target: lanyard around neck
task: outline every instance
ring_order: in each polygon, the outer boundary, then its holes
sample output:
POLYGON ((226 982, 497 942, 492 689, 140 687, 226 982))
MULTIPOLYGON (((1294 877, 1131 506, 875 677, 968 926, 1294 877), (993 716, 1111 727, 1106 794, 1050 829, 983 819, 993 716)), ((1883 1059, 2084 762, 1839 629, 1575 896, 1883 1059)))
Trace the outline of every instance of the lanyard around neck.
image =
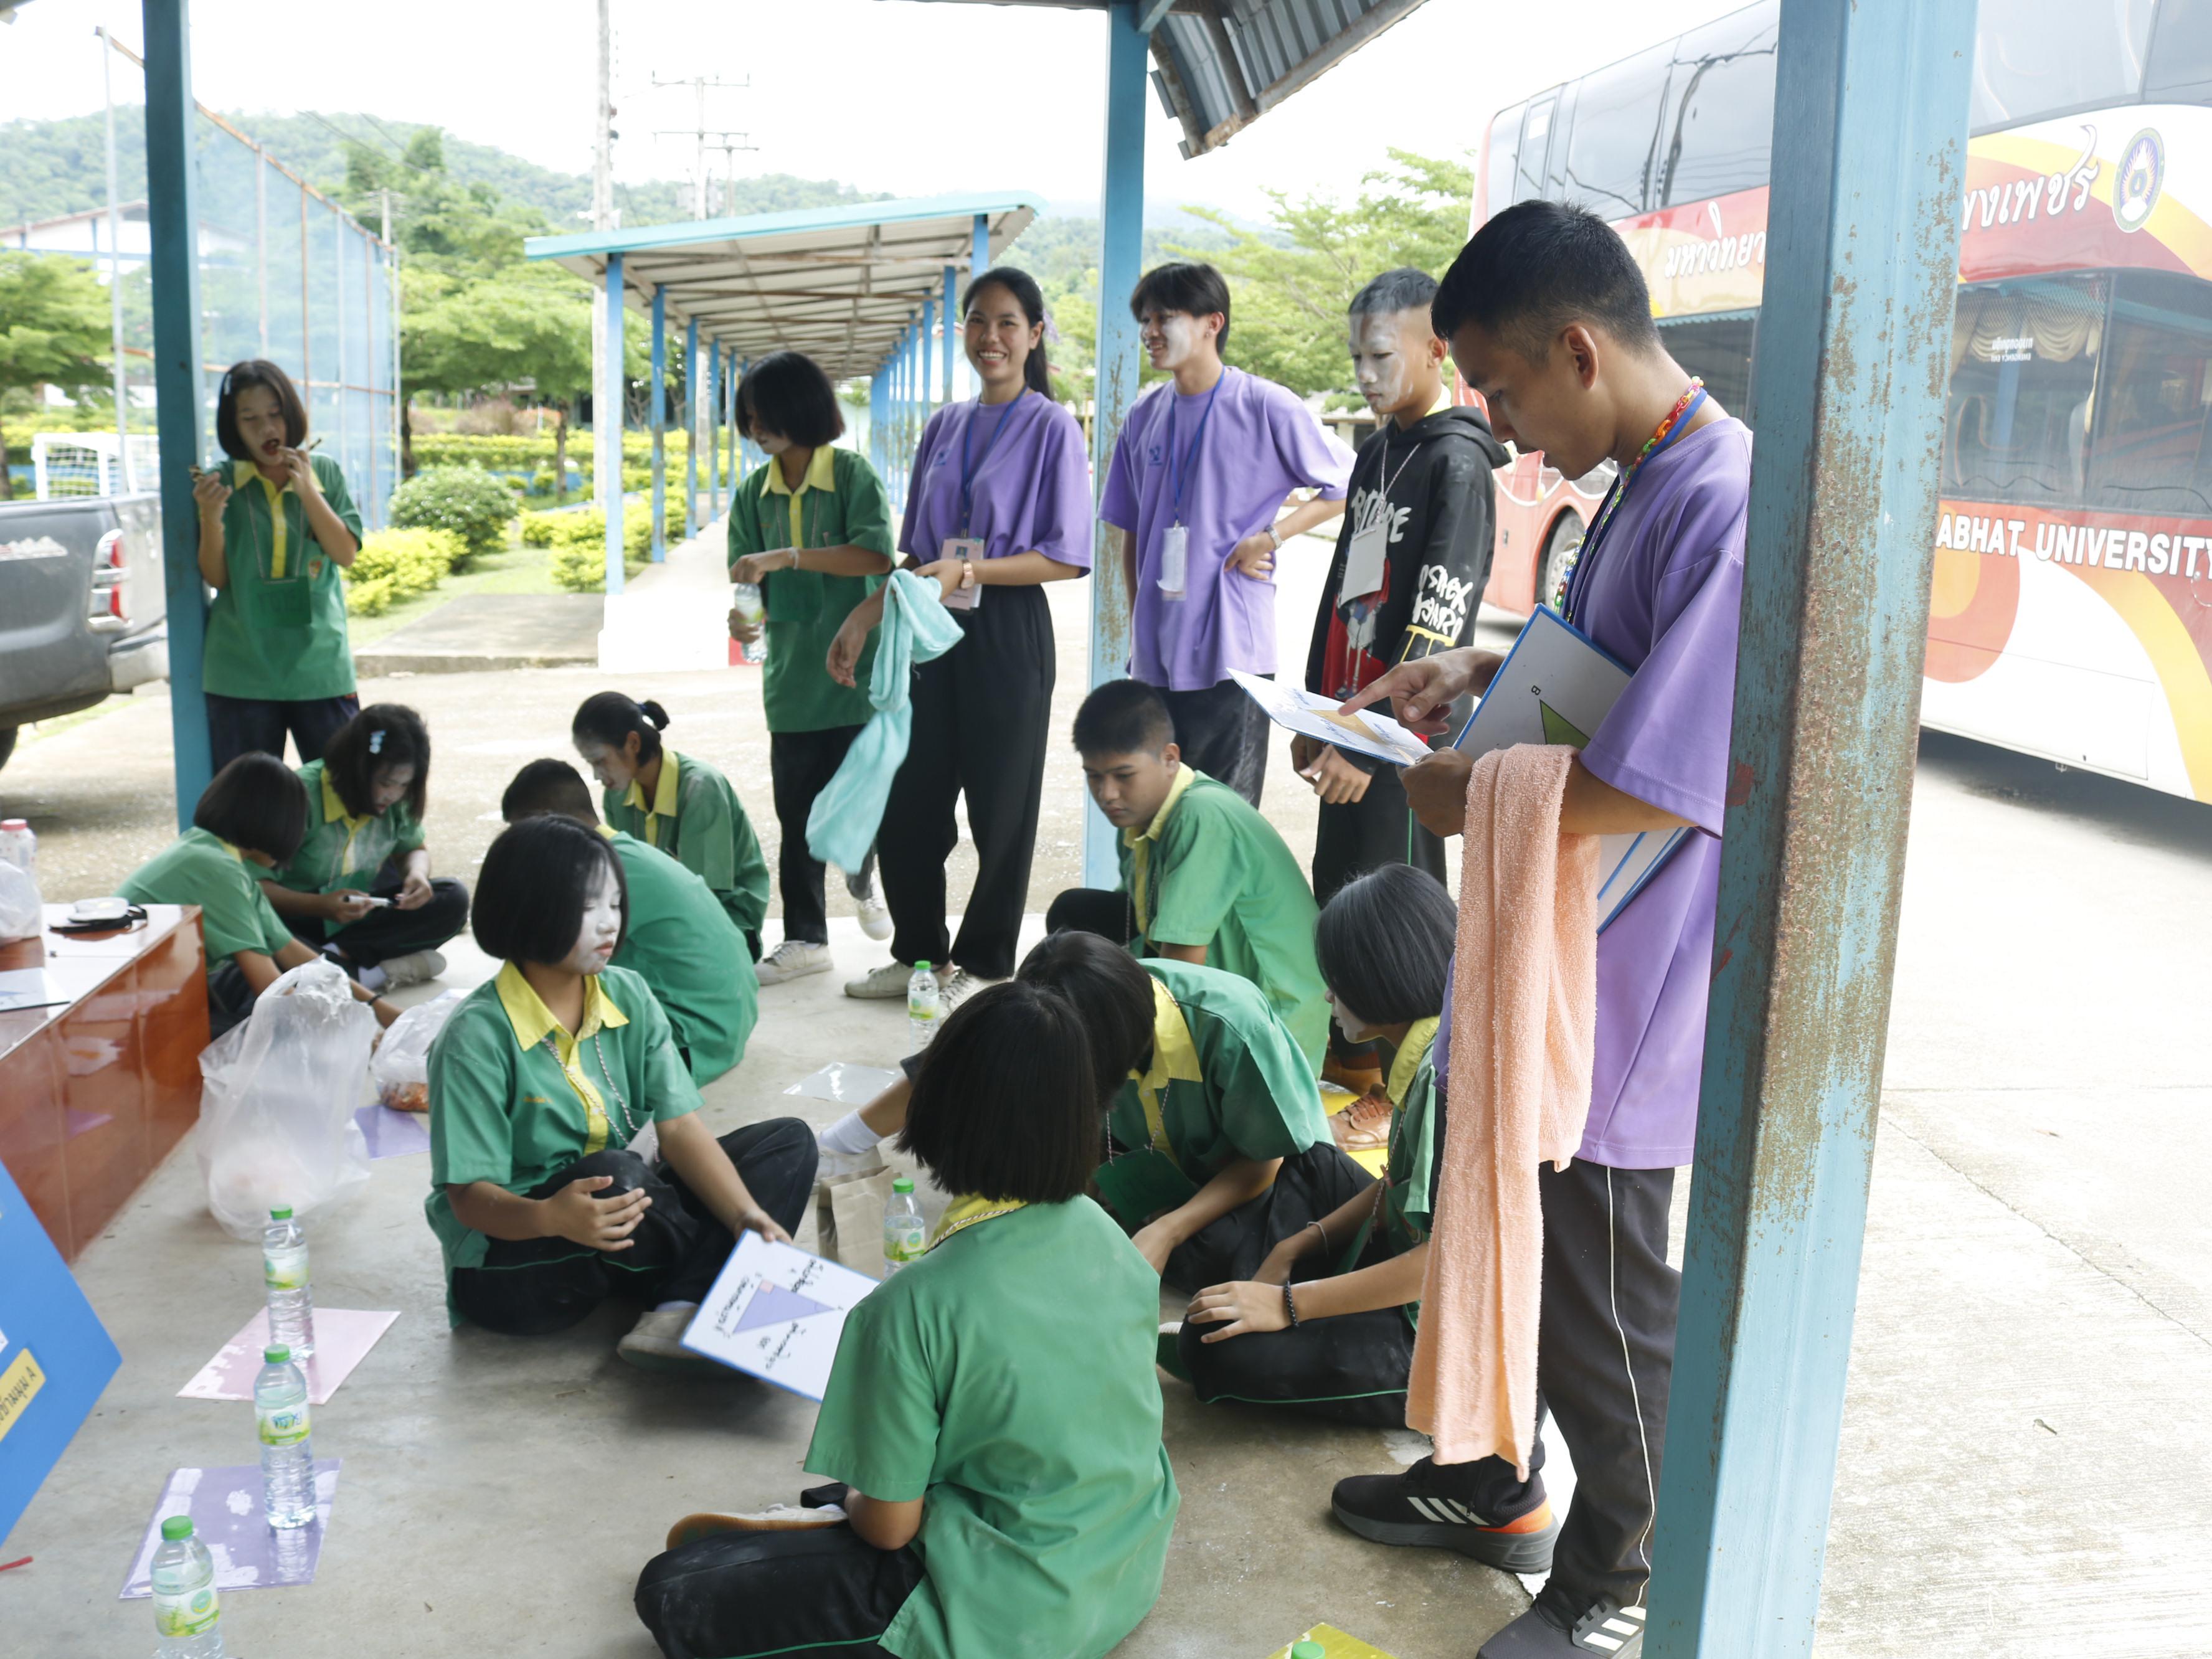
POLYGON ((1029 394, 1026 387, 1004 406, 981 456, 970 460, 972 430, 982 406, 980 401, 963 427, 961 472, 960 478, 960 535, 965 538, 969 533, 971 513, 973 480, 988 459, 1005 430, 1013 409, 1029 394))
POLYGON ((1564 617, 1571 623, 1579 617, 1582 601, 1596 553, 1628 490, 1648 463, 1687 431, 1688 422, 1707 398, 1701 379, 1694 379, 1629 465, 1618 477, 1601 507, 1593 527, 1571 557, 1559 599, 1564 617))
POLYGON ((1172 522, 1181 524, 1185 477, 1189 468, 1195 463, 1214 401, 1227 374, 1224 368, 1209 391, 1187 454, 1177 446, 1177 430, 1181 398, 1170 392, 1177 400, 1170 404, 1169 442, 1169 458, 1172 496, 1172 522))

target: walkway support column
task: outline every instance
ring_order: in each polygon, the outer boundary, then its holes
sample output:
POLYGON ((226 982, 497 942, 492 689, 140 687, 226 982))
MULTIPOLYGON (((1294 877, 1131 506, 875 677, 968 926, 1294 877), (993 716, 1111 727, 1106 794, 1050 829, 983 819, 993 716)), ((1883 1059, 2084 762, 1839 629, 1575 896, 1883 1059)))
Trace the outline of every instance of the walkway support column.
MULTIPOLYGON (((971 232, 971 247, 969 261, 969 283, 989 269, 991 264, 989 218, 988 214, 979 213, 974 216, 971 232)), ((979 380, 976 388, 978 397, 981 389, 979 380)))
POLYGON ((712 361, 710 383, 703 388, 707 399, 705 441, 708 450, 709 487, 708 516, 710 520, 720 516, 721 484, 720 435, 720 428, 724 370, 723 349, 718 341, 708 345, 712 361))
POLYGON ((962 354, 957 342, 958 322, 956 313, 956 289, 957 267, 947 263, 942 271, 944 332, 944 351, 942 377, 942 401, 948 405, 955 399, 955 364, 962 354))
POLYGON ((665 289, 656 284, 651 301, 650 378, 651 498, 652 526, 651 560, 654 562, 665 562, 666 523, 665 478, 665 289))
POLYGON ((622 254, 607 255, 602 384, 598 390, 595 414, 600 438, 599 479, 605 513, 605 592, 611 596, 621 593, 623 584, 623 495, 622 477, 623 409, 624 296, 622 254))
POLYGON ((697 319, 694 317, 686 320, 684 367, 687 447, 684 533, 687 541, 697 534, 699 471, 701 389, 697 319))
MULTIPOLYGON (((1096 506, 1103 494, 1116 437, 1137 392, 1139 365, 1138 332, 1127 303, 1139 273, 1144 198, 1143 177, 1148 40, 1131 0, 1117 0, 1109 11, 1106 112, 1094 404, 1091 447, 1096 506)), ((1089 676, 1092 686, 1126 674, 1131 647, 1131 621, 1124 579, 1112 552, 1112 534, 1102 525, 1097 526, 1093 578, 1091 583, 1091 629, 1089 676)), ((1086 884, 1111 889, 1119 880, 1114 831, 1094 804, 1085 803, 1083 869, 1086 884)))
POLYGON ((926 422, 931 410, 929 395, 933 368, 933 354, 936 349, 936 301, 933 298, 924 301, 917 343, 917 431, 926 422))
POLYGON ((1888 1011, 1929 608, 1937 477, 1954 302, 1974 9, 1933 0, 1782 0, 1779 44, 1768 262, 1753 395, 1759 414, 1713 976, 1681 1307, 1656 1543, 1648 1652, 1653 1659, 1798 1659, 1812 1650, 1856 1287, 1888 1011))
POLYGON ((188 0, 143 0, 146 159, 164 571, 177 820, 179 830, 189 828, 193 810, 211 775, 211 753, 203 687, 205 609, 197 560, 198 517, 190 471, 204 453, 195 162, 188 0))

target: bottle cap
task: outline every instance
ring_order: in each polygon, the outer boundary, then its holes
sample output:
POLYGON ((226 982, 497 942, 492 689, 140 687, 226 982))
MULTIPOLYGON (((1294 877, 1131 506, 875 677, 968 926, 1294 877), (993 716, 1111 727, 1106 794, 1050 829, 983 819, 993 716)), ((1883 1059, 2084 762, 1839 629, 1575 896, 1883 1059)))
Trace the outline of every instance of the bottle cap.
POLYGON ((915 972, 928 972, 932 970, 932 963, 927 960, 918 960, 915 965, 915 972))
POLYGON ((281 1345, 266 1347, 264 1352, 264 1363, 271 1364, 286 1364, 291 1360, 291 1352, 289 1346, 281 1345))
POLYGON ((167 1518, 161 1522, 161 1535, 167 1541, 177 1541, 191 1536, 194 1530, 193 1522, 188 1516, 176 1516, 167 1518))
POLYGON ((0 821, 0 832, 27 831, 30 829, 27 820, 21 818, 9 818, 0 821))
POLYGON ((270 1214, 272 1220, 289 1219, 294 1216, 294 1211, 289 1206, 270 1209, 270 1214))
POLYGON ((915 1184, 911 1178, 902 1176, 895 1178, 892 1185, 894 1192, 899 1194, 912 1194, 915 1190, 915 1184))
POLYGON ((1326 1650, 1321 1643, 1310 1640, 1300 1640, 1291 1648, 1291 1659, 1327 1659, 1326 1650))

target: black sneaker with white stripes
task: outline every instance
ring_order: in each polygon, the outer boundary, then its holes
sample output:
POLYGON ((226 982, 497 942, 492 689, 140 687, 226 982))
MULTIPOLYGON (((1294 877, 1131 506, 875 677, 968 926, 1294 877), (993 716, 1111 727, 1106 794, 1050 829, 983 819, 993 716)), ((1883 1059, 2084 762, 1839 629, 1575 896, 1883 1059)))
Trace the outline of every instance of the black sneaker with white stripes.
POLYGON ((1644 1605, 1625 1605, 1606 1596, 1577 1607, 1555 1584, 1547 1584, 1533 1606, 1481 1645, 1476 1659, 1640 1659, 1646 1621, 1644 1605))
POLYGON ((1332 1512, 1343 1525, 1358 1535, 1383 1544, 1446 1548, 1510 1572, 1536 1574, 1548 1571, 1559 1527, 1545 1498, 1540 1477, 1533 1475, 1510 1514, 1486 1514, 1465 1500, 1465 1479, 1424 1457, 1401 1474, 1350 1477, 1337 1483, 1332 1495, 1332 1512))

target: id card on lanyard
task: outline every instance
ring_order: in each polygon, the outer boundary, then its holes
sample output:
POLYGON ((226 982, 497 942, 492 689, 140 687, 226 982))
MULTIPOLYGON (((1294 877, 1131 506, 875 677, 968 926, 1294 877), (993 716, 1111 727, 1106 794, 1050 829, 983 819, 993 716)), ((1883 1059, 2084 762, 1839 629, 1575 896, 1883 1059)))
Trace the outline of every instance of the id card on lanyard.
POLYGON ((1163 533, 1161 561, 1158 586, 1164 599, 1179 602, 1186 599, 1188 591, 1188 533, 1181 513, 1187 473, 1196 459, 1213 403, 1226 374, 1223 374, 1209 391, 1187 453, 1176 441, 1180 402, 1170 403, 1168 441, 1168 459, 1171 487, 1171 519, 1163 533))
POLYGON ((1402 459, 1395 475, 1388 471, 1388 437, 1378 468, 1378 486, 1370 507, 1354 526, 1338 600, 1340 606, 1379 592, 1383 586, 1391 516, 1390 491, 1420 446, 1417 441, 1402 459))
MULTIPOLYGON (((1003 434, 1015 408, 1027 395, 1027 388, 1004 406, 981 457, 972 457, 972 431, 983 407, 979 400, 963 425, 960 489, 959 534, 941 542, 940 560, 962 560, 971 565, 983 562, 985 540, 970 536, 973 482, 1003 434)), ((979 581, 975 586, 956 587, 942 601, 949 611, 973 611, 980 605, 982 587, 979 581)))

